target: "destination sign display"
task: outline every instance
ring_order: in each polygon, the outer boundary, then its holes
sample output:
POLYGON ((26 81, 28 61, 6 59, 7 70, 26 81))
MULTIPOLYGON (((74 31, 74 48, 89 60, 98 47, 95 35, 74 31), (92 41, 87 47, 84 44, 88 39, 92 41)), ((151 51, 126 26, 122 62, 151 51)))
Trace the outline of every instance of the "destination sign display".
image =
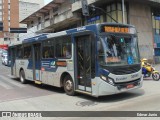
POLYGON ((118 32, 125 33, 129 33, 129 28, 120 27, 122 28, 118 27, 114 27, 106 26, 104 28, 105 32, 118 32))
POLYGON ((121 26, 112 26, 105 25, 101 26, 101 32, 106 32, 119 33, 124 33, 135 34, 136 32, 135 28, 131 27, 121 26))

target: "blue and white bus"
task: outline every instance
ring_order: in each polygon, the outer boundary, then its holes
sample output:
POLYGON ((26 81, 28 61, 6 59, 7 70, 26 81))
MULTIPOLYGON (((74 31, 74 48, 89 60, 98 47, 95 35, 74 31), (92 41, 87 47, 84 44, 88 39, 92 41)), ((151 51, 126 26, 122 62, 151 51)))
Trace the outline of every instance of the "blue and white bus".
POLYGON ((142 84, 143 78, 141 72, 140 56, 139 54, 137 33, 135 27, 131 25, 127 25, 116 23, 103 23, 101 24, 97 24, 89 25, 77 28, 50 34, 43 34, 32 38, 26 39, 20 44, 10 46, 9 49, 11 52, 11 74, 17 77, 19 77, 21 82, 24 83, 28 80, 33 81, 38 84, 45 84, 54 86, 59 87, 63 87, 67 95, 73 95, 77 92, 86 94, 97 97, 100 96, 115 94, 139 88, 143 85, 142 84))

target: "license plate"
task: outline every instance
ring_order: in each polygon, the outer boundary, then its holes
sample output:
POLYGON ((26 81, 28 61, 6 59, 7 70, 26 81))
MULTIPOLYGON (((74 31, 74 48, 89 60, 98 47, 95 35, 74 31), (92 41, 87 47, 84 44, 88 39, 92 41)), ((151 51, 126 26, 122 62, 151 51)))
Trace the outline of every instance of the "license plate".
POLYGON ((127 89, 132 88, 135 86, 133 84, 129 84, 128 86, 127 84, 127 89))

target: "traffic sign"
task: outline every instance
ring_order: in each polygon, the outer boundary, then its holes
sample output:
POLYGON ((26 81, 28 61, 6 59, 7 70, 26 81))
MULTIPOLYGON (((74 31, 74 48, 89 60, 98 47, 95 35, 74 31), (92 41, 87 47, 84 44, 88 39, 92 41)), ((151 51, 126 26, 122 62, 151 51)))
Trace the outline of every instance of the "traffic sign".
POLYGON ((89 13, 88 4, 87 0, 81 0, 82 8, 82 12, 84 16, 89 16, 89 13))

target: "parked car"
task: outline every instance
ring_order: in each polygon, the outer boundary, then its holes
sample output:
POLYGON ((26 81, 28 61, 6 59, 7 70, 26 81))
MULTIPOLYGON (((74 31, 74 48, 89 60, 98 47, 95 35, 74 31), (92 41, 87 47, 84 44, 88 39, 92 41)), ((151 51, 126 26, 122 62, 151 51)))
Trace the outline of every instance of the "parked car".
POLYGON ((7 65, 8 65, 8 55, 7 54, 3 54, 2 57, 2 64, 7 65))
POLYGON ((0 55, 1 55, 3 51, 0 47, 0 55))
POLYGON ((4 55, 8 55, 8 51, 3 49, 2 48, 1 57, 4 55))

